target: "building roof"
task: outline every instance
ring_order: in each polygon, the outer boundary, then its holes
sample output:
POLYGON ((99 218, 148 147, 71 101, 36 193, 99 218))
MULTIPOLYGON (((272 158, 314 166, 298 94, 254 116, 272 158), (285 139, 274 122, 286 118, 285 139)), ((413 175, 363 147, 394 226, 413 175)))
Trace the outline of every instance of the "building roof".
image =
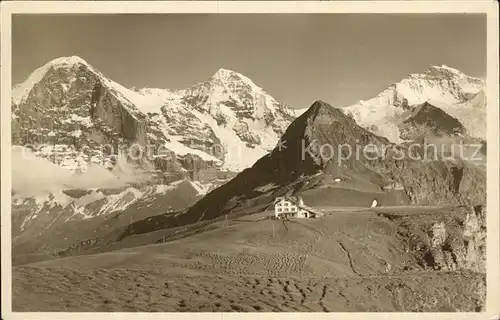
POLYGON ((298 205, 298 207, 302 209, 313 213, 317 215, 322 215, 322 213, 321 212, 310 207, 306 205, 298 205))
POLYGON ((298 205, 299 201, 300 201, 301 197, 297 196, 283 196, 279 197, 276 197, 274 201, 274 204, 282 200, 287 200, 293 203, 298 205))

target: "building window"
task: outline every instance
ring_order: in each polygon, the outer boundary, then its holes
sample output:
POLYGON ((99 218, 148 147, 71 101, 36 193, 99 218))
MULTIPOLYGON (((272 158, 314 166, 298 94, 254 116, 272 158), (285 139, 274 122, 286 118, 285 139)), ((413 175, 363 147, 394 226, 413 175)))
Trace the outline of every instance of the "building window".
POLYGON ((279 208, 278 207, 277 212, 282 212, 282 210, 283 209, 279 208))
POLYGON ((291 207, 292 212, 293 211, 297 211, 297 208, 295 207, 291 207))

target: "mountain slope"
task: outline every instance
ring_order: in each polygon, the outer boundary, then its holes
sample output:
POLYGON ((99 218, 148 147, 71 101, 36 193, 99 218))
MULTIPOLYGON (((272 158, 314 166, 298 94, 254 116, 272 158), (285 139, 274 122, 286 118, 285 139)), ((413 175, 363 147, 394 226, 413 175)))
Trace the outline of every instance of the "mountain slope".
POLYGON ((410 74, 408 78, 392 85, 372 99, 361 101, 353 105, 342 108, 345 112, 353 117, 360 125, 377 134, 386 137, 393 142, 399 143, 405 140, 401 135, 399 126, 404 119, 408 109, 422 103, 429 102, 462 122, 469 133, 476 138, 486 139, 486 133, 485 129, 486 123, 485 82, 481 79, 470 77, 455 69, 445 66, 433 66, 425 72, 420 74, 410 74))
MULTIPOLYGON (((62 185, 45 193, 43 200, 23 191, 26 184, 15 190, 21 193, 15 203, 16 224, 27 226, 22 231, 27 237, 38 232, 47 233, 52 223, 67 233, 66 221, 100 220, 101 213, 115 213, 103 208, 110 204, 134 219, 133 230, 126 230, 122 236, 164 228, 170 228, 217 218, 226 214, 244 214, 261 210, 269 206, 276 195, 301 194, 311 205, 355 205, 367 206, 375 199, 383 205, 417 204, 475 204, 484 202, 485 184, 484 168, 459 159, 415 160, 410 158, 398 159, 395 155, 400 152, 427 155, 427 150, 410 150, 409 143, 421 144, 423 137, 469 139, 467 125, 448 113, 440 103, 424 98, 431 95, 447 101, 462 101, 452 106, 464 105, 463 116, 470 108, 483 109, 484 94, 472 92, 483 84, 446 67, 436 67, 422 75, 414 75, 378 97, 378 105, 364 104, 360 107, 361 127, 355 117, 346 116, 351 109, 336 109, 319 100, 292 122, 297 113, 277 101, 246 77, 233 71, 221 69, 206 81, 184 90, 142 89, 129 90, 107 78, 83 60, 76 57, 55 59, 38 70, 23 84, 15 88, 13 98, 13 144, 28 144, 35 154, 70 170, 58 176, 62 185), (168 197, 152 210, 144 210, 134 205, 141 202, 147 188, 161 188, 176 181, 189 181, 190 188, 221 185, 232 177, 227 170, 242 172, 228 183, 213 191, 186 211, 175 215, 168 215, 169 200, 175 202, 175 197, 168 197), (118 195, 111 193, 94 199, 87 205, 72 209, 76 200, 63 193, 73 188, 91 194, 106 186, 74 186, 74 180, 80 181, 78 172, 92 171, 95 165, 109 167, 111 177, 120 176, 118 195), (378 130, 365 125, 378 117, 365 116, 365 110, 374 112, 384 120, 384 128, 396 128, 399 139, 409 142, 397 146, 387 138, 373 133, 378 130), (394 118, 387 117, 394 110, 394 118)), ((192 203, 188 193, 189 200, 174 209, 181 210, 192 203)), ((94 175, 100 179, 105 175, 97 170, 94 175)))
POLYGON ((477 197, 474 201, 481 201, 485 188, 479 181, 484 181, 485 176, 483 171, 464 162, 430 161, 414 160, 408 157, 401 160, 396 157, 396 151, 402 148, 389 143, 387 139, 375 135, 357 125, 353 119, 344 115, 341 111, 322 102, 315 102, 310 109, 292 123, 281 140, 288 142, 284 150, 277 148, 268 156, 260 159, 251 169, 247 169, 225 185, 213 191, 188 210, 187 214, 198 215, 199 211, 216 212, 234 211, 236 208, 244 206, 245 201, 260 197, 265 204, 271 203, 276 194, 294 192, 328 186, 333 177, 341 177, 345 180, 361 180, 380 190, 390 184, 395 183, 400 184, 412 203, 419 204, 430 203, 435 204, 462 201, 462 192, 468 196, 477 197), (467 190, 474 177, 478 179, 479 190, 467 190), (274 192, 258 192, 260 188, 270 184, 274 186, 274 192), (357 148, 374 152, 360 152, 359 157, 354 153, 357 148), (463 173, 458 180, 454 177, 456 171, 463 173), (335 151, 330 154, 324 146, 331 148, 335 151), (456 193, 454 182, 460 190, 456 193), (348 149, 352 151, 350 157, 348 149))
POLYGON ((485 169, 458 158, 449 159, 443 158, 424 158, 425 151, 392 144, 385 138, 377 136, 357 125, 355 121, 340 110, 318 100, 289 126, 282 139, 285 143, 277 146, 269 155, 260 159, 250 168, 245 170, 224 185, 212 191, 183 213, 168 217, 161 215, 151 219, 134 223, 123 233, 122 237, 167 228, 172 228, 214 219, 226 215, 238 216, 263 211, 271 206, 276 196, 303 194, 311 206, 333 205, 338 206, 350 206, 354 197, 357 206, 369 205, 373 199, 386 206, 406 204, 417 205, 469 205, 484 204, 486 194, 485 169), (361 149, 359 153, 355 153, 356 148, 361 149))

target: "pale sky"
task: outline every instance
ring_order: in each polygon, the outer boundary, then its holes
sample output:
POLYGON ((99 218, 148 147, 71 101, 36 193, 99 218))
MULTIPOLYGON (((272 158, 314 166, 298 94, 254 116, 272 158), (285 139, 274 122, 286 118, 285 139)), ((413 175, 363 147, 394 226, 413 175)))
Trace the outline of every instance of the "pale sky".
POLYGON ((12 72, 14 84, 22 81, 36 68, 55 58, 74 55, 80 56, 107 76, 125 86, 181 89, 206 80, 220 68, 231 69, 247 76, 275 98, 296 108, 307 108, 316 100, 323 100, 335 106, 347 105, 373 97, 392 83, 399 81, 410 73, 422 72, 432 65, 446 65, 458 69, 471 76, 486 77, 486 16, 465 14, 401 15, 345 14, 171 14, 148 15, 13 15, 12 46, 12 72))

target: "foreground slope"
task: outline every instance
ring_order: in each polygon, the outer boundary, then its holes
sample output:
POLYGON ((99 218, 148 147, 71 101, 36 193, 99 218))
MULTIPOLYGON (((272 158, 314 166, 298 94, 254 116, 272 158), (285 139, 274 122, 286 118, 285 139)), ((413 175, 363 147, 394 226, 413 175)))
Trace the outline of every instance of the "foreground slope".
POLYGON ((484 309, 485 291, 485 213, 482 208, 452 207, 430 208, 401 207, 372 210, 333 210, 321 219, 286 221, 269 220, 270 211, 213 224, 203 232, 189 235, 163 243, 120 250, 99 254, 71 257, 14 267, 13 272, 13 310, 18 311, 229 311, 316 311, 320 312, 351 311, 384 311, 431 312, 480 311, 484 309))

